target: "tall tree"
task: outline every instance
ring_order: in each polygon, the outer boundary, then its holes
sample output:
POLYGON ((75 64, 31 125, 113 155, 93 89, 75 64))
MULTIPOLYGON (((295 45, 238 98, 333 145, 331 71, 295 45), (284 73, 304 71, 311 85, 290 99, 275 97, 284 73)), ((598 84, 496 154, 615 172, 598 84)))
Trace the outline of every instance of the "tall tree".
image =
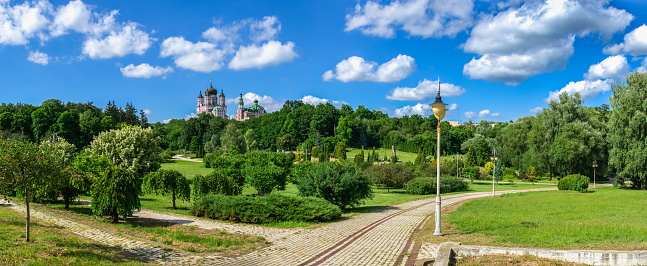
POLYGON ((236 127, 235 123, 232 122, 227 125, 223 134, 220 139, 222 148, 226 151, 234 146, 239 150, 244 151, 245 147, 244 137, 241 130, 236 127))
POLYGON ((61 166, 57 161, 52 154, 40 149, 38 145, 27 142, 21 142, 10 140, 0 140, 0 190, 9 195, 13 191, 20 195, 24 196, 26 208, 26 241, 30 242, 30 203, 32 195, 39 192, 45 192, 54 190, 58 187, 61 174, 61 166))
POLYGON ((613 87, 614 94, 611 98, 611 106, 613 110, 609 122, 609 131, 608 138, 611 148, 609 157, 611 166, 617 170, 619 179, 626 178, 632 181, 633 186, 643 189, 647 189, 647 107, 645 100, 647 97, 647 74, 643 73, 632 73, 627 76, 627 84, 613 87))
POLYGON ((111 216, 111 223, 117 223, 120 215, 125 219, 132 214, 134 210, 138 210, 141 206, 139 196, 141 192, 142 179, 134 171, 117 167, 110 167, 100 176, 95 181, 92 187, 92 210, 94 214, 99 216, 107 214, 111 216))

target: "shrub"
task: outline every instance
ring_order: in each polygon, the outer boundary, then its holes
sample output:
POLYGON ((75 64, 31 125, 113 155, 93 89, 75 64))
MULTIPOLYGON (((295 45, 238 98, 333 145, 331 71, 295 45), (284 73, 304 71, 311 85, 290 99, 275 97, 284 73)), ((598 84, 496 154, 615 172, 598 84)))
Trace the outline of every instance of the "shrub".
POLYGON ((385 164, 381 165, 374 165, 367 168, 365 172, 372 179, 374 183, 382 186, 387 188, 387 192, 391 188, 402 188, 404 184, 413 178, 413 174, 410 169, 401 164, 385 164))
POLYGON ((504 172, 503 170, 503 175, 505 179, 508 179, 507 175, 508 176, 513 176, 513 178, 517 177, 516 170, 512 168, 505 168, 504 172))
POLYGON ((238 222, 262 224, 265 223, 289 221, 320 222, 333 220, 341 217, 341 210, 336 206, 322 199, 311 197, 298 197, 276 194, 271 194, 264 197, 209 195, 193 203, 191 214, 200 217, 238 222))
POLYGON ((284 153, 278 153, 258 151, 254 151, 245 155, 245 160, 242 166, 241 170, 245 177, 246 183, 258 190, 259 195, 267 194, 271 193, 274 189, 284 190, 287 182, 287 177, 290 171, 290 167, 293 165, 293 161, 284 153))
POLYGON ((479 167, 477 166, 473 166, 471 167, 467 167, 462 169, 463 174, 472 180, 474 179, 478 179, 479 175, 478 176, 479 171, 479 167))
POLYGON ((573 174, 575 175, 570 175, 563 178, 559 180, 558 185, 558 189, 561 190, 572 190, 580 192, 583 192, 587 191, 589 184, 589 178, 585 176, 578 174, 573 174))
POLYGON ((164 158, 166 160, 171 160, 174 155, 176 155, 176 153, 170 149, 167 149, 160 153, 160 156, 164 158))
POLYGON ((322 198, 338 206, 343 209, 357 206, 363 204, 364 200, 373 197, 371 186, 372 183, 369 177, 362 173, 351 163, 327 162, 313 163, 309 161, 296 168, 298 169, 292 173, 299 190, 301 196, 312 196, 322 198))
MULTIPOLYGON (((436 190, 436 178, 421 177, 413 179, 405 184, 405 192, 409 194, 422 195, 435 194, 436 190)), ((465 191, 469 190, 469 185, 460 178, 453 176, 441 176, 441 188, 440 186, 441 193, 448 193, 452 192, 465 191)))
POLYGON ((194 192, 193 197, 194 199, 199 198, 207 194, 237 195, 239 195, 242 193, 243 185, 245 185, 241 183, 232 176, 227 174, 220 170, 215 170, 215 171, 205 176, 200 175, 196 175, 194 179, 194 192))
POLYGON ((435 179, 433 182, 431 177, 419 177, 409 181, 405 185, 405 191, 407 194, 420 195, 426 195, 431 194, 435 192, 435 179))

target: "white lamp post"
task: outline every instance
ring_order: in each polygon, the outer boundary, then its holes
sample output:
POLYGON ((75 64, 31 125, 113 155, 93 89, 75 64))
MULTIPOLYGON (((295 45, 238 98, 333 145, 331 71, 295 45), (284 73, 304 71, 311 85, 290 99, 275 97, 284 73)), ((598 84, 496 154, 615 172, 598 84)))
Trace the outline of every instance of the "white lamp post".
POLYGON ((492 162, 493 161, 494 164, 492 176, 493 176, 492 187, 492 197, 495 197, 495 182, 496 168, 496 164, 499 158, 498 157, 496 154, 496 149, 493 149, 493 154, 490 158, 492 162))
POLYGON ((437 173, 437 180, 436 184, 437 188, 436 199, 435 224, 435 230, 433 235, 438 236, 442 236, 443 234, 441 230, 441 204, 440 189, 441 185, 440 180, 440 137, 441 127, 440 122, 444 117, 447 110, 446 108, 446 104, 442 102, 440 94, 440 80, 438 80, 438 90, 435 102, 431 104, 434 115, 437 119, 437 168, 436 166, 437 173))
POLYGON ((598 166, 596 159, 595 161, 594 159, 592 167, 594 168, 594 176, 593 178, 594 184, 593 188, 596 188, 596 169, 598 166))

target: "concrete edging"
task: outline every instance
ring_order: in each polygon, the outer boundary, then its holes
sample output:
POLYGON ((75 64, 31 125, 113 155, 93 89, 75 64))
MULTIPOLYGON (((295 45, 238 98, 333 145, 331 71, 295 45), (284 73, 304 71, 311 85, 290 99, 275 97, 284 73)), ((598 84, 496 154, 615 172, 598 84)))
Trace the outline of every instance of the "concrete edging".
POLYGON ((561 260, 592 265, 647 265, 647 251, 628 251, 606 250, 551 250, 543 249, 521 248, 492 247, 488 246, 471 246, 461 245, 455 242, 447 242, 441 244, 439 253, 434 265, 450 265, 455 256, 474 256, 498 254, 507 255, 530 255, 543 258, 561 260))

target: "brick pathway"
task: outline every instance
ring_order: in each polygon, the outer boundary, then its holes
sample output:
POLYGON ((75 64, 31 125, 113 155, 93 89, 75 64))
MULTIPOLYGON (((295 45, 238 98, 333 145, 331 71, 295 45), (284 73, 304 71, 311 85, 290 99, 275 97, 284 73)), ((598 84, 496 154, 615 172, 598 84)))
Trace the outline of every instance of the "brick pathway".
MULTIPOLYGON (((415 229, 428 217, 434 214, 434 197, 409 202, 390 207, 386 207, 375 212, 360 214, 342 221, 326 224, 314 229, 286 229, 262 227, 251 225, 229 224, 186 216, 143 211, 134 215, 138 217, 158 219, 185 225, 192 225, 208 229, 215 229, 262 236, 271 241, 273 245, 239 257, 200 256, 182 252, 164 250, 149 243, 110 233, 95 228, 39 211, 32 211, 33 217, 61 226, 80 235, 108 245, 122 247, 126 250, 157 263, 168 264, 249 265, 396 265, 402 265, 417 258, 408 259, 407 255, 415 249, 416 258, 434 257, 438 247, 428 243, 411 243, 410 238, 415 229)), ((445 196, 442 199, 444 207, 468 199, 491 196, 491 192, 477 192, 445 196)), ((556 187, 535 189, 497 192, 497 195, 526 191, 556 190, 556 187)), ((17 209, 24 213, 24 208, 20 205, 13 204, 13 208, 17 209)))

